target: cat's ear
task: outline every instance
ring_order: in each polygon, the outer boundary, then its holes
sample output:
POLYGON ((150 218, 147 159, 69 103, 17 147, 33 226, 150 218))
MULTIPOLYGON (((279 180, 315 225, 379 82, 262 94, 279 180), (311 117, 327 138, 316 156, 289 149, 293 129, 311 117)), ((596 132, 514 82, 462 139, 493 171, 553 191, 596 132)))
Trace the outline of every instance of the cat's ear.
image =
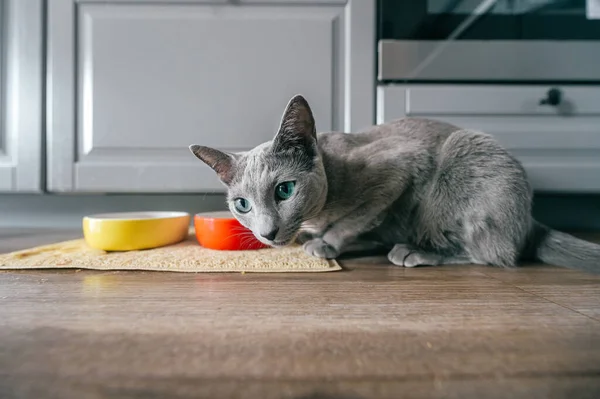
POLYGON ((235 159, 234 155, 208 147, 197 145, 192 145, 188 147, 196 157, 201 160, 215 171, 222 182, 228 185, 230 184, 234 176, 234 163, 235 159))
POLYGON ((296 95, 289 101, 283 114, 278 132, 273 141, 273 150, 277 152, 298 149, 305 151, 312 155, 316 155, 316 133, 314 117, 308 103, 304 97, 300 95, 296 95))

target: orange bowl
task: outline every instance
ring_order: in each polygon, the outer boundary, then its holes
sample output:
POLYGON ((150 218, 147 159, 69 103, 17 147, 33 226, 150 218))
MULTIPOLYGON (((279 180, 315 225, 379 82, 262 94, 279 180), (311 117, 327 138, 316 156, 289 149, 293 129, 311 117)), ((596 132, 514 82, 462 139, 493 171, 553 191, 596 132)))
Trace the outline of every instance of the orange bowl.
POLYGON ((206 248, 218 250, 256 250, 270 247, 261 242, 253 235, 251 231, 243 226, 234 218, 230 212, 218 212, 202 213, 194 215, 194 223, 196 239, 200 245, 206 248))

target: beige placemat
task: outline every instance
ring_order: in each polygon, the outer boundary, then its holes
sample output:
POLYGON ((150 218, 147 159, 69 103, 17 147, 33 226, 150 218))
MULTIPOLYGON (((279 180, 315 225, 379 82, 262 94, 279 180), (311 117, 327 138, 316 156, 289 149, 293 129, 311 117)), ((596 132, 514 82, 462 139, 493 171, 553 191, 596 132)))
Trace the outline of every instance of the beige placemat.
POLYGON ((0 270, 19 269, 39 269, 66 268, 112 270, 136 270, 186 272, 259 272, 263 273, 284 272, 324 272, 342 270, 338 263, 309 256, 298 246, 275 249, 267 249, 248 251, 217 251, 204 248, 198 245, 192 235, 186 241, 171 246, 141 251, 119 252, 107 252, 90 248, 83 239, 68 241, 0 255, 0 270))

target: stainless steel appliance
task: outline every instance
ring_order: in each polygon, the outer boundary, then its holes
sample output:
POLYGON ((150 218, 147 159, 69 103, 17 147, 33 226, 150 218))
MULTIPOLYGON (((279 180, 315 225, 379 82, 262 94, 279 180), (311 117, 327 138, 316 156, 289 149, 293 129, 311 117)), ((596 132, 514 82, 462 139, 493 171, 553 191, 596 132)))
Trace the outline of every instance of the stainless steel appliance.
POLYGON ((379 0, 378 17, 378 77, 381 82, 435 81, 458 82, 531 82, 596 83, 600 81, 600 0, 379 0))

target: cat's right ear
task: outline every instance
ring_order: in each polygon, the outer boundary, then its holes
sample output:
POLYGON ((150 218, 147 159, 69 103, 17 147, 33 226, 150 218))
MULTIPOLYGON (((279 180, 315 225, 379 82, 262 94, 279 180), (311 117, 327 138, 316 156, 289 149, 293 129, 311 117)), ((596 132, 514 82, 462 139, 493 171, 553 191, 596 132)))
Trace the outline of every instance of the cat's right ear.
POLYGON ((278 132, 273 141, 273 149, 277 152, 284 152, 287 150, 299 149, 314 156, 316 152, 316 136, 315 121, 310 106, 304 97, 300 95, 296 95, 289 101, 283 114, 278 132))
POLYGON ((229 185, 233 179, 234 175, 234 163, 235 159, 233 155, 208 147, 197 145, 192 145, 188 147, 194 155, 214 170, 217 174, 221 181, 227 185, 229 185))

